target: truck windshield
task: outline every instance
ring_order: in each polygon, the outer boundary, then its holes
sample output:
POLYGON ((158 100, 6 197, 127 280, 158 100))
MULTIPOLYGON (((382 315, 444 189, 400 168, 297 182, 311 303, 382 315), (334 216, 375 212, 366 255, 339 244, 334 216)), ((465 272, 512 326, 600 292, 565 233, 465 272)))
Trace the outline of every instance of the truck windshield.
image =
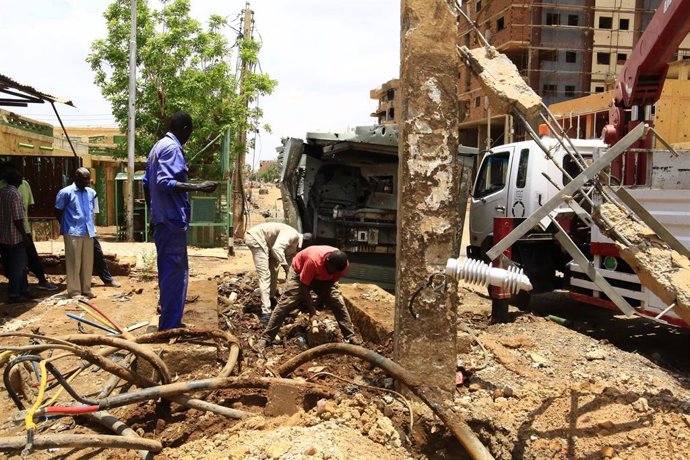
POLYGON ((484 197, 501 190, 504 188, 507 180, 509 156, 509 152, 500 152, 485 157, 480 168, 473 193, 473 197, 477 199, 484 197))

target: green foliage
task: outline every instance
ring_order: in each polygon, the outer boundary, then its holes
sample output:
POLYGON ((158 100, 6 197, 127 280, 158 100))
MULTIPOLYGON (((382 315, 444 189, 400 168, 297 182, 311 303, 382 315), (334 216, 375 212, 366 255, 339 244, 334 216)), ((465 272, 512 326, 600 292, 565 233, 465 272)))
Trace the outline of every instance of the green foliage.
POLYGON ((279 178, 280 175, 279 170, 278 162, 273 162, 264 170, 256 173, 256 179, 261 180, 265 182, 272 182, 279 178))
MULTIPOLYGON (((247 39, 238 40, 240 56, 247 60, 246 77, 242 86, 245 96, 240 98, 238 72, 230 63, 233 50, 225 37, 228 31, 226 18, 216 15, 211 16, 206 27, 190 16, 190 0, 164 0, 161 10, 150 9, 147 0, 139 0, 138 5, 137 30, 137 72, 136 155, 146 156, 156 141, 165 134, 169 117, 178 110, 188 110, 194 121, 195 129, 185 148, 190 157, 228 128, 235 132, 258 128, 263 112, 253 104, 259 96, 270 94, 278 84, 266 74, 253 71, 261 47, 259 42, 247 39)), ((95 81, 104 96, 111 104, 114 116, 124 133, 127 128, 128 83, 128 57, 130 26, 130 0, 114 0, 104 14, 108 32, 107 38, 94 40, 87 60, 95 74, 95 81)), ((217 166, 220 142, 217 143, 195 159, 195 163, 217 166)), ((233 154, 244 151, 245 147, 234 145, 233 154)), ((120 155, 126 154, 126 144, 117 147, 120 155)))

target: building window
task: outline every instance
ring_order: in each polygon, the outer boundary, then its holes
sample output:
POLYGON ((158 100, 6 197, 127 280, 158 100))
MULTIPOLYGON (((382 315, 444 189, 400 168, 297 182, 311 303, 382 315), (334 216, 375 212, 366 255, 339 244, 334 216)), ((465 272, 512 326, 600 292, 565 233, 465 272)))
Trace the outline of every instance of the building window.
POLYGON ((571 26, 578 26, 579 24, 579 16, 575 14, 569 14, 568 17, 568 25, 571 26))
POLYGON ((503 17, 502 17, 498 19, 496 23, 496 27, 497 31, 503 30, 505 27, 505 22, 503 17))
POLYGON ((603 16, 599 17, 599 28, 602 29, 612 29, 613 22, 613 18, 611 17, 610 17, 603 16))
POLYGON ((627 59, 627 55, 624 53, 617 53, 617 64, 624 64, 627 59))
POLYGON ((609 65, 610 63, 610 57, 611 57, 610 53, 605 53, 599 52, 596 54, 597 64, 604 65, 609 65))
POLYGON ((394 120, 395 118, 395 109, 393 108, 389 108, 387 112, 387 120, 394 120))
POLYGON ((566 85, 565 87, 565 91, 564 93, 566 97, 571 98, 575 97, 575 86, 573 85, 566 85))
POLYGON ((546 13, 546 25, 560 25, 560 14, 558 13, 546 13))
POLYGON ((595 89, 595 93, 603 93, 604 91, 604 87, 602 86, 596 86, 595 89))
POLYGON ((549 84, 544 84, 542 93, 543 97, 555 97, 557 94, 557 85, 549 84))
POLYGON ((480 11, 482 6, 481 4, 481 0, 479 1, 477 1, 475 5, 475 11, 478 12, 480 11))
POLYGON ((539 60, 542 61, 557 62, 558 60, 558 50, 539 50, 539 60))
POLYGON ((395 97, 395 90, 393 89, 388 89, 386 93, 388 102, 389 101, 393 101, 395 97))
POLYGON ((481 96, 480 98, 479 96, 475 98, 475 107, 477 108, 481 106, 481 96))
POLYGON ((575 51, 566 51, 565 54, 565 61, 568 63, 576 63, 577 61, 577 55, 575 51))
POLYGON ((619 29, 622 30, 629 30, 629 19, 625 19, 621 18, 619 22, 619 29))

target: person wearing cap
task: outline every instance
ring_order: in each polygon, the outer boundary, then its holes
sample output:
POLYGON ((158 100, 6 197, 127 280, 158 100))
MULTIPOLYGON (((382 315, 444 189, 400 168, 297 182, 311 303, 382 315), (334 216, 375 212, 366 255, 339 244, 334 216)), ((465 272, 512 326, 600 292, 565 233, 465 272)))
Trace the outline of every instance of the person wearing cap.
POLYGON ((289 267, 293 257, 311 238, 311 234, 307 233, 303 235, 290 226, 282 223, 272 223, 268 222, 254 226, 247 231, 244 238, 245 243, 252 253, 253 259, 259 280, 259 286, 261 294, 261 324, 268 324, 273 306, 277 304, 275 297, 277 292, 277 284, 279 268, 283 268, 287 277, 289 271, 289 267))
POLYGON ((311 316, 316 314, 315 303, 311 296, 311 290, 316 293, 319 301, 332 311, 338 323, 345 341, 352 344, 361 345, 362 341, 356 335, 354 328, 337 283, 347 272, 349 268, 348 258, 346 254, 334 247, 323 245, 309 247, 301 251, 294 257, 288 273, 284 291, 276 307, 272 313, 268 324, 256 346, 257 350, 261 351, 271 344, 288 314, 302 304, 306 306, 311 316))

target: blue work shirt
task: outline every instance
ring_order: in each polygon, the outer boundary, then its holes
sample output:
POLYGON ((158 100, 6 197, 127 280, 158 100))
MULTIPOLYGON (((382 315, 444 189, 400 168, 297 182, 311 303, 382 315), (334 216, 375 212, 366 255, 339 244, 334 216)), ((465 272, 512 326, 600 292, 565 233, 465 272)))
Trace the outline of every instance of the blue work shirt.
POLYGON ((187 192, 174 190, 175 185, 179 182, 187 182, 188 172, 181 143, 173 133, 169 132, 156 143, 149 154, 147 163, 146 172, 143 179, 143 186, 149 189, 151 208, 151 221, 153 225, 161 223, 171 228, 188 230, 191 212, 191 208, 187 192))
POLYGON ((60 234, 78 237, 92 237, 96 236, 96 231, 93 218, 95 209, 96 197, 96 193, 94 189, 86 187, 82 190, 78 188, 74 183, 60 190, 57 195, 56 200, 55 207, 63 212, 60 224, 60 234))

